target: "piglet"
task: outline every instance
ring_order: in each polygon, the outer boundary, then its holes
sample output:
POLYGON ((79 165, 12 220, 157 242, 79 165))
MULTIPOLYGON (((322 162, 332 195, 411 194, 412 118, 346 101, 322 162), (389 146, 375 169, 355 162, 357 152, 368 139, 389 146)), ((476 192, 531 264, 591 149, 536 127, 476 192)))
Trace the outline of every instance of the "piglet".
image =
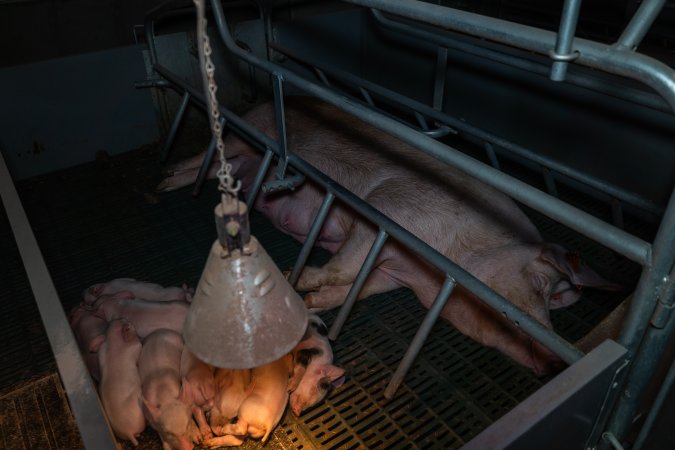
POLYGON ((190 288, 185 284, 180 287, 164 287, 158 284, 136 280, 132 278, 118 278, 105 283, 94 284, 83 292, 84 304, 93 304, 101 295, 113 294, 124 291, 131 292, 135 297, 150 301, 191 301, 194 290, 190 288))
POLYGON ((138 364, 142 385, 143 411, 148 422, 159 434, 165 450, 190 450, 194 448, 194 444, 201 440, 200 432, 192 419, 192 406, 183 400, 180 375, 180 362, 184 344, 181 335, 171 330, 161 329, 152 333, 145 339, 138 364))
POLYGON ((118 437, 131 441, 135 445, 139 445, 136 437, 142 433, 145 428, 146 424, 141 405, 141 380, 137 366, 142 347, 140 340, 132 324, 124 320, 114 320, 109 325, 105 334, 97 336, 91 343, 91 351, 98 351, 98 358, 101 371, 101 380, 99 388, 102 403, 112 429, 118 437))
POLYGON ((251 370, 247 369, 239 370, 217 368, 215 373, 216 393, 213 406, 210 412, 209 423, 214 433, 221 436, 223 433, 222 427, 230 422, 237 414, 242 403, 249 394, 251 390, 251 370))
POLYGON ((182 333, 184 323, 190 304, 183 301, 177 301, 157 302, 138 299, 120 298, 108 296, 102 296, 92 306, 97 316, 109 321, 120 318, 125 318, 134 324, 138 335, 143 339, 156 330, 167 329, 182 333))
POLYGON ((297 417, 306 409, 322 401, 329 391, 340 386, 344 383, 344 369, 333 365, 333 352, 327 336, 328 331, 323 321, 316 314, 310 313, 308 317, 308 326, 304 337, 292 351, 294 364, 292 377, 289 382, 288 389, 290 393, 290 404, 293 412, 297 417))
POLYGON ((193 415, 198 425, 203 438, 212 438, 211 429, 205 417, 205 412, 210 410, 213 406, 216 393, 216 384, 214 376, 214 367, 200 360, 189 350, 187 346, 184 346, 181 358, 180 367, 180 371, 182 382, 183 397, 186 402, 193 405, 193 415))
POLYGON ((239 445, 246 435, 256 438, 261 438, 264 444, 283 415, 288 399, 287 387, 292 366, 292 358, 289 354, 268 364, 252 369, 251 376, 252 389, 239 408, 237 423, 227 424, 222 427, 223 436, 204 441, 201 446, 212 448, 222 446, 239 445))
MULTIPOLYGON (((84 361, 91 375, 96 381, 100 381, 100 369, 98 356, 93 348, 100 345, 100 339, 104 337, 109 322, 104 318, 96 315, 94 309, 85 305, 81 304, 71 310, 69 314, 69 322, 79 346, 84 361), (98 343, 94 343, 95 339, 99 339, 98 343)), ((122 292, 108 297, 125 298, 132 293, 122 292)))

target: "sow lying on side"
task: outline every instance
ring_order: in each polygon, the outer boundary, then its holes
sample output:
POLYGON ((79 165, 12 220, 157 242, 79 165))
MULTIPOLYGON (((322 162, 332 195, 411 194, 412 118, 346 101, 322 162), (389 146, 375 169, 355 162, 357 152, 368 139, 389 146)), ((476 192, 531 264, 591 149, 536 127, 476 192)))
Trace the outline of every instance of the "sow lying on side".
MULTIPOLYGON (((547 327, 551 327, 548 309, 566 306, 578 300, 581 286, 611 289, 618 287, 603 279, 583 264, 576 255, 555 244, 545 243, 533 224, 509 197, 456 169, 440 162, 408 145, 332 106, 308 97, 286 98, 287 137, 290 150, 366 201, 485 283, 547 327)), ((334 205, 320 234, 318 244, 335 255, 321 268, 305 267, 297 285, 298 290, 312 291, 304 298, 308 308, 330 308, 342 304, 377 233, 376 227, 352 213, 345 206, 334 205)), ((541 375, 562 363, 557 357, 461 287, 456 287, 441 315, 461 332, 484 345, 494 347, 541 375)), ((394 241, 389 239, 358 298, 405 286, 411 288, 425 307, 430 307, 444 279, 441 273, 394 241)), ((324 195, 323 189, 308 182, 293 191, 258 196, 255 207, 269 217, 275 226, 300 241, 304 241, 324 195)), ((233 175, 241 180, 244 193, 250 188, 263 155, 232 134, 225 141, 226 157, 233 167, 233 175)), ((173 166, 173 173, 158 186, 158 190, 171 190, 194 182, 203 154, 173 166)), ((245 119, 272 137, 276 137, 274 106, 268 103, 257 107, 246 114, 245 119)), ((214 163, 208 176, 214 176, 219 164, 214 163)))

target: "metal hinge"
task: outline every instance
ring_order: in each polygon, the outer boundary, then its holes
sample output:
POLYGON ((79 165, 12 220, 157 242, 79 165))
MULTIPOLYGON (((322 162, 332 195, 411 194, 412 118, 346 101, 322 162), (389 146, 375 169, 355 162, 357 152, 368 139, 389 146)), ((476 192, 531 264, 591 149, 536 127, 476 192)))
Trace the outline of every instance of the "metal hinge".
POLYGON ((673 282, 673 277, 664 276, 662 285, 657 296, 657 303, 651 321, 652 326, 660 329, 665 327, 668 322, 675 307, 675 285, 673 282))

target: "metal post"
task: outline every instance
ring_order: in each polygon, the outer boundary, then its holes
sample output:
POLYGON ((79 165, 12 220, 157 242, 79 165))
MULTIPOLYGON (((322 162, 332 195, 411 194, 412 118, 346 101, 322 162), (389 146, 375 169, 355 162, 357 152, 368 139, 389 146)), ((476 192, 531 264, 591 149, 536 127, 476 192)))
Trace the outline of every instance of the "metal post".
POLYGON ((631 50, 635 50, 638 46, 644 37, 665 4, 667 0, 644 0, 622 34, 617 42, 619 46, 626 47, 631 50))
POLYGON ((674 300, 672 286, 668 284, 671 277, 675 277, 673 266, 675 259, 675 189, 673 189, 667 209, 654 242, 654 253, 651 265, 644 268, 628 312, 618 342, 626 347, 634 358, 622 388, 618 390, 620 395, 605 430, 618 437, 623 437, 628 431, 638 406, 659 362, 664 347, 675 332, 675 315, 663 319, 657 314, 668 312, 668 307, 662 308, 661 304, 672 305, 674 300))
POLYGON ((495 169, 500 170, 500 165, 492 144, 488 142, 485 142, 484 145, 488 158, 491 164, 495 169))
POLYGON ((69 324, 29 222, 22 205, 1 151, 0 153, 0 197, 10 223, 24 266, 57 366, 62 381, 85 448, 92 450, 114 450, 117 444, 105 416, 91 378, 69 324))
POLYGON ((568 62, 572 61, 578 57, 578 52, 572 52, 572 45, 581 4, 581 0, 566 0, 563 7, 562 15, 559 30, 556 39, 555 49, 550 52, 549 56, 554 61, 551 70, 550 79, 553 81, 564 81, 566 74, 568 62))
MULTIPOLYGON (((206 179, 208 172, 216 152, 216 140, 212 137, 207 147, 204 158, 200 167, 194 187, 192 193, 193 196, 198 196, 201 190, 202 185, 206 179)), ((219 121, 221 129, 224 129, 225 121, 225 117, 220 117, 219 121)))
POLYGON ((550 169, 546 167, 541 167, 544 178, 546 186, 548 192, 555 197, 559 197, 555 181, 550 169))
POLYGON ((614 225, 620 228, 623 228, 623 211, 622 204, 620 200, 612 196, 611 201, 612 218, 614 225))
POLYGON ((675 360, 671 365, 667 373, 667 375, 659 390, 657 396, 634 444, 631 450, 641 450, 653 427, 655 421, 658 416, 671 388, 675 382, 675 360))
POLYGON ((388 236, 387 232, 381 228, 359 272, 354 281, 345 301, 341 307, 335 320, 332 325, 328 335, 330 340, 336 340, 356 300, 358 295, 362 288, 375 263, 378 256, 383 247, 388 236))
POLYGON ((440 111, 443 109, 443 103, 445 83, 447 68, 447 64, 448 48, 439 46, 437 49, 437 54, 435 78, 433 97, 433 108, 440 111))
POLYGON ((250 191, 247 196, 246 201, 248 211, 251 211, 256 198, 269 169, 271 163, 274 155, 274 152, 269 148, 265 151, 265 155, 258 171, 255 178, 250 191))
POLYGON ((279 156, 276 176, 278 180, 284 179, 288 163, 287 144, 286 132, 285 113, 283 93, 283 74, 276 72, 272 75, 273 85, 276 121, 280 154, 279 156))
POLYGON ((162 163, 166 162, 169 156, 170 150, 172 146, 179 127, 185 112, 190 99, 190 94, 186 91, 183 95, 182 99, 166 140, 160 159, 162 163))
POLYGON ((387 399, 391 399, 394 395, 425 342, 433 326, 436 322, 442 311, 456 284, 455 280, 451 277, 446 275, 446 279, 431 307, 428 311, 406 352, 385 390, 383 395, 387 399))
POLYGON ((311 226, 299 255, 297 258, 291 273, 288 278, 289 282, 293 287, 296 283, 318 236, 330 210, 332 204, 335 197, 333 193, 327 192, 311 226))

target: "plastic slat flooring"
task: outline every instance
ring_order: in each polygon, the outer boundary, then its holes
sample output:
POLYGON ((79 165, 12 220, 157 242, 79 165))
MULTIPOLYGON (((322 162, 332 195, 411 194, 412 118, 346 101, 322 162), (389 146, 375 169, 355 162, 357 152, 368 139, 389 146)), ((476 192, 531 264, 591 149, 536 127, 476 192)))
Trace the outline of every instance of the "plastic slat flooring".
MULTIPOLYGON (((383 391, 426 311, 405 288, 358 302, 334 347, 337 362, 347 370, 347 382, 331 394, 328 399, 297 418, 287 412, 266 448, 323 449, 389 448, 406 449, 458 448, 546 382, 495 351, 468 340, 444 322, 439 320, 393 401, 385 401, 383 391)), ((165 194, 154 194, 154 188, 162 177, 156 152, 143 148, 111 159, 103 163, 91 163, 18 183, 19 192, 66 312, 81 301, 82 290, 92 284, 118 277, 131 277, 167 285, 196 284, 216 234, 212 214, 219 197, 214 182, 207 182, 200 197, 192 198, 189 188, 165 194)), ((0 216, 0 247, 5 268, 0 275, 0 305, 2 309, 0 389, 6 389, 34 375, 52 373, 56 368, 4 213, 0 216)), ((584 240, 578 235, 534 214, 533 218, 545 236, 581 253, 593 266, 613 279, 635 281, 638 268, 584 240)), ((557 331, 572 340, 582 336, 621 299, 615 295, 590 291, 579 304, 552 315, 557 331)), ((291 267, 301 245, 277 231, 260 214, 251 214, 252 231, 282 270, 291 267)), ((142 436, 141 448, 162 448, 155 433, 149 429, 142 436)), ((311 264, 325 260, 326 252, 313 252, 311 264)), ((322 315, 330 326, 336 312, 330 311, 322 315)), ((260 444, 249 439, 243 448, 257 448, 260 444)))

